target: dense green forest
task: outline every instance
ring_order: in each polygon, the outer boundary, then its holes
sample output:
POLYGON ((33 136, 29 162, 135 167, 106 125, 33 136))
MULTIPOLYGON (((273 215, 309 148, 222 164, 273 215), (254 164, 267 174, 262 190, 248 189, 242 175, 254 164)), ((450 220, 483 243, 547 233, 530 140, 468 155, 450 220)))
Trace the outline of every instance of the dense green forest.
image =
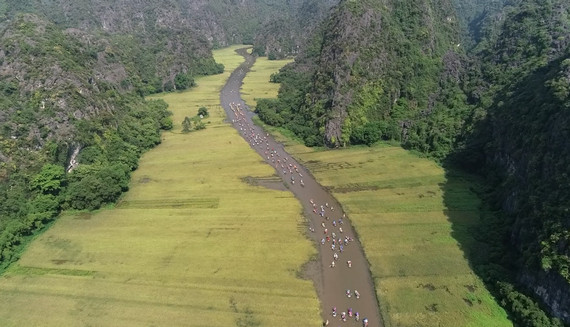
POLYGON ((481 225, 472 233, 489 249, 465 249, 475 269, 509 312, 514 322, 520 326, 559 326, 561 321, 547 317, 545 311, 570 323, 570 212, 569 165, 570 87, 570 7, 562 0, 537 1, 531 0, 474 2, 458 0, 453 4, 448 1, 370 1, 342 1, 314 34, 294 62, 272 77, 273 81, 282 83, 278 99, 258 101, 256 111, 265 123, 289 129, 310 146, 319 145, 334 147, 356 144, 372 144, 381 139, 398 141, 405 147, 444 163, 483 175, 487 180, 487 190, 481 195, 486 201, 481 225))
POLYGON ((189 26, 180 26, 175 22, 181 18, 177 11, 178 7, 171 3, 172 13, 162 12, 169 5, 163 4, 159 5, 150 1, 139 3, 126 2, 115 7, 106 2, 80 1, 69 2, 62 0, 54 2, 45 2, 34 0, 26 0, 19 2, 7 2, 0 5, 0 16, 5 25, 20 13, 33 13, 44 20, 49 21, 69 35, 73 35, 82 41, 90 54, 94 56, 104 57, 109 65, 98 72, 113 83, 120 83, 122 88, 135 88, 140 94, 146 94, 172 90, 176 89, 176 76, 190 79, 194 76, 220 73, 224 69, 214 62, 210 50, 211 46, 205 37, 189 26), (116 63, 120 63, 121 67, 112 67, 116 63), (134 20, 126 17, 139 17, 134 20))
POLYGON ((486 28, 493 28, 496 21, 500 19, 502 10, 511 1, 505 0, 480 0, 476 1, 466 0, 453 0, 456 10, 457 16, 462 26, 461 33, 463 37, 463 42, 465 47, 470 48, 477 44, 488 30, 486 28))
POLYGON ((469 107, 461 87, 462 59, 464 55, 459 43, 459 28, 450 1, 438 1, 416 4, 394 1, 389 8, 377 1, 345 1, 338 6, 315 34, 307 48, 291 66, 285 67, 276 79, 283 83, 279 99, 275 101, 262 101, 257 109, 260 118, 271 124, 288 128, 304 139, 306 145, 344 146, 350 144, 371 144, 381 139, 394 139, 400 141, 408 148, 418 150, 440 159, 448 154, 461 127, 461 119, 467 115, 469 107))
POLYGON ((504 256, 494 261, 506 266, 514 267, 513 281, 525 292, 536 295, 557 316, 570 323, 570 300, 568 296, 570 289, 570 190, 568 186, 570 170, 570 146, 568 142, 570 117, 568 90, 570 86, 570 19, 570 9, 564 1, 528 1, 516 1, 503 9, 503 20, 498 20, 493 28, 489 28, 473 50, 473 55, 478 61, 478 71, 469 91, 476 101, 476 107, 467 123, 455 156, 467 169, 483 174, 492 188, 489 196, 495 208, 500 210, 503 227, 499 230, 507 246, 503 250, 504 256))
POLYGON ((126 35, 135 39, 136 45, 146 49, 151 46, 155 51, 143 51, 145 57, 156 55, 167 56, 169 52, 175 52, 174 58, 164 58, 159 62, 163 67, 146 67, 160 72, 161 78, 173 64, 191 63, 193 59, 207 57, 210 49, 235 44, 253 44, 258 54, 266 54, 278 59, 296 53, 306 40, 308 33, 327 15, 328 11, 339 0, 243 0, 239 1, 227 0, 166 0, 158 2, 150 0, 101 1, 81 0, 57 0, 51 1, 29 0, 16 1, 0 0, 0 21, 11 18, 18 12, 31 12, 40 15, 62 27, 100 31, 104 33, 126 35))

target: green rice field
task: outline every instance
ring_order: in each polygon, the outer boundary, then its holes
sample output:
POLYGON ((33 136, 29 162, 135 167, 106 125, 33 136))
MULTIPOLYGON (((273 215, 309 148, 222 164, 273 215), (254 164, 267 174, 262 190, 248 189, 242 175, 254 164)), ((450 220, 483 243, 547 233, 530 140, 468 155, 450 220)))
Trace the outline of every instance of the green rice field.
POLYGON ((254 110, 257 104, 256 99, 263 98, 274 98, 278 96, 279 84, 275 83, 270 83, 270 78, 271 74, 278 72, 280 68, 293 61, 292 59, 276 60, 268 60, 267 57, 258 57, 253 67, 244 79, 244 83, 241 89, 242 98, 249 107, 254 110))
POLYGON ((512 326, 505 311, 501 308, 469 266, 461 247, 474 239, 469 235, 470 227, 477 223, 479 218, 479 198, 469 189, 472 185, 468 178, 445 170, 430 160, 419 157, 399 147, 383 144, 370 147, 355 147, 337 150, 328 150, 308 148, 272 129, 274 135, 286 144, 286 149, 305 164, 321 184, 329 189, 340 202, 351 220, 359 236, 370 264, 382 313, 386 326, 473 326, 512 326))
POLYGON ((300 279, 303 264, 317 253, 312 244, 305 236, 300 205, 290 192, 274 190, 248 184, 248 177, 269 178, 273 172, 224 119, 223 111, 219 105, 219 92, 229 74, 243 59, 233 52, 238 46, 215 51, 215 59, 226 66, 225 74, 198 78, 198 87, 187 92, 162 95, 173 113, 174 129, 163 134, 162 144, 144 155, 137 170, 133 173, 129 191, 115 207, 94 212, 67 212, 48 230, 32 242, 19 260, 0 277, 0 326, 316 326, 320 324, 319 303, 312 281, 300 279), (194 117, 201 106, 206 106, 210 113, 204 130, 181 134, 181 123, 185 116, 194 117))

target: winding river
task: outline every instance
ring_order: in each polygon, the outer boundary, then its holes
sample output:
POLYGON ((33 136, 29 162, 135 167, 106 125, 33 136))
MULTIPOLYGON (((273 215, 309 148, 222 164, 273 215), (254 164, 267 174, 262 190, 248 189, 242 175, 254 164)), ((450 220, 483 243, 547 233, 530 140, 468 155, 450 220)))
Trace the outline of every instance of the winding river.
POLYGON ((286 152, 282 144, 277 142, 260 127, 253 124, 252 119, 254 113, 248 109, 241 97, 240 90, 244 77, 255 62, 255 57, 247 53, 247 49, 240 49, 236 51, 246 59, 230 76, 220 94, 221 103, 230 121, 240 134, 261 157, 276 170, 276 175, 280 176, 287 187, 301 203, 309 224, 308 235, 315 243, 319 250, 319 260, 307 271, 314 283, 321 301, 323 321, 329 321, 329 326, 363 326, 363 318, 367 318, 369 326, 383 326, 379 311, 379 307, 368 264, 360 243, 355 234, 348 217, 343 217, 344 213, 339 203, 324 187, 319 184, 308 170, 286 152), (349 308, 360 314, 360 321, 357 322, 355 316, 348 317, 349 308), (344 323, 341 316, 344 311, 348 315, 344 323), (332 313, 332 307, 337 307, 336 317, 332 313), (333 250, 333 232, 336 240, 333 250), (359 298, 356 298, 355 291, 359 292, 359 298), (332 258, 336 252, 338 259, 332 258))

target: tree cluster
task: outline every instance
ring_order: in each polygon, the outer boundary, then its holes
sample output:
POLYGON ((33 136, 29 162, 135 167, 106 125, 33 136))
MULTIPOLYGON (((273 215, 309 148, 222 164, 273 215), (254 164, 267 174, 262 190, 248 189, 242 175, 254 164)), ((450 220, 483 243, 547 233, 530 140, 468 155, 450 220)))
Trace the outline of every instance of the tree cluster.
POLYGON ((201 130, 206 128, 206 124, 203 122, 203 118, 205 118, 209 116, 208 109, 203 106, 199 108, 197 116, 191 118, 189 117, 185 117, 182 123, 182 132, 184 133, 188 133, 194 130, 196 131, 201 130))

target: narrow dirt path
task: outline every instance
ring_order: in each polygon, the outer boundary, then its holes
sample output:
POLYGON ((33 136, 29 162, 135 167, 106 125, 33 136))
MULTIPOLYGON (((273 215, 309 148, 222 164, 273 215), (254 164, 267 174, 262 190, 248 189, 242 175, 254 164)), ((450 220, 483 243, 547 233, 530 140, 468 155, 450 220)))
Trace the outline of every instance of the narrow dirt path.
POLYGON ((250 145, 265 161, 276 169, 276 173, 302 204, 311 230, 308 234, 317 244, 320 254, 316 269, 309 269, 309 273, 315 282, 318 294, 321 300, 323 321, 329 320, 329 326, 363 326, 363 320, 367 317, 369 326, 383 326, 368 263, 365 258, 361 245, 355 234, 348 218, 343 218, 344 213, 335 198, 322 187, 308 171, 286 152, 281 144, 277 142, 261 128, 253 124, 252 119, 254 115, 245 105, 239 92, 245 75, 255 62, 255 58, 247 53, 245 48, 236 51, 245 58, 245 62, 236 69, 230 76, 220 95, 221 104, 232 124, 250 145), (333 306, 337 308, 336 318, 332 313, 333 306), (341 317, 344 311, 347 315, 345 323, 341 317), (360 321, 356 322, 355 313, 360 314, 360 321), (353 313, 352 317, 347 316, 351 307, 353 313), (338 260, 333 259, 335 252, 338 256, 338 260), (358 299, 355 294, 356 290, 360 294, 358 299), (333 248, 333 234, 336 240, 333 248), (347 296, 348 289, 351 297, 347 296))

